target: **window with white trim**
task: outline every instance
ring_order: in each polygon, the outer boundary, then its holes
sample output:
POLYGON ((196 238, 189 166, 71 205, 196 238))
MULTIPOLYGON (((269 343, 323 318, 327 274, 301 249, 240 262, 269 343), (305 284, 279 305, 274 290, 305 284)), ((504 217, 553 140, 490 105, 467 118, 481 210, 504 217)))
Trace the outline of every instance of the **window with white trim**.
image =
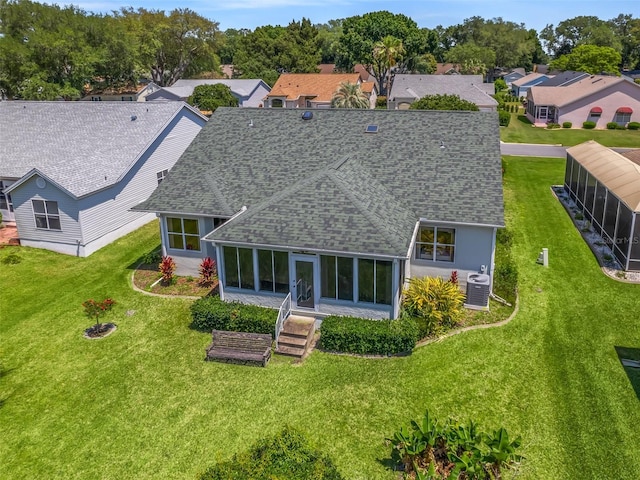
POLYGON ((167 169, 157 172, 156 177, 157 175, 157 181, 158 185, 165 179, 168 174, 169 170, 167 169))
POLYGON ((199 224, 197 219, 191 219, 175 217, 167 217, 166 222, 169 245, 170 249, 196 251, 201 251, 200 242, 199 224))
POLYGON ((342 300, 353 301, 354 293, 354 260, 350 257, 341 257, 320 255, 320 262, 321 288, 321 297, 342 300))
POLYGON ((0 181, 0 210, 4 210, 6 211, 13 212, 14 210, 10 195, 3 192, 3 190, 9 186, 8 184, 1 180, 0 181))
POLYGON ((391 305, 392 300, 392 262, 372 259, 358 258, 358 301, 362 302, 391 305))
POLYGON ((421 260, 450 262, 454 262, 455 242, 455 229, 448 227, 421 226, 418 233, 415 251, 415 258, 421 260))
POLYGON ((32 204, 34 215, 36 228, 40 229, 55 230, 61 230, 60 214, 59 213, 58 204, 56 201, 32 200, 32 204))
POLYGON ((625 125, 631 121, 631 113, 620 112, 616 112, 614 120, 614 122, 619 124, 620 125, 625 125))
POLYGON ((248 248, 243 248, 228 246, 223 246, 223 255, 225 278, 225 286, 253 290, 255 289, 254 277, 253 254, 253 250, 248 248))

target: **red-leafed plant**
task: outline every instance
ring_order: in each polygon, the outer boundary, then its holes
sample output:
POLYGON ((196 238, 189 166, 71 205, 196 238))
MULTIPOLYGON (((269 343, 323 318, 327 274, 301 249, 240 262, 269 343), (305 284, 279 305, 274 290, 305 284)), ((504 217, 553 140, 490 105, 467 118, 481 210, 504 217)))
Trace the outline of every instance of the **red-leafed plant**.
POLYGON ((161 272, 164 285, 169 285, 173 280, 176 267, 176 264, 172 257, 168 256, 163 256, 161 261, 159 265, 159 271, 161 272))
POLYGON ((458 274, 457 270, 453 270, 451 273, 449 280, 449 282, 453 284, 458 285, 458 274))
POLYGON ((201 262, 199 267, 200 279, 200 284, 207 284, 211 282, 213 278, 217 276, 217 269, 216 262, 209 257, 205 257, 201 262))
POLYGON ((86 316, 95 321, 95 326, 93 327, 96 331, 100 331, 101 325, 100 318, 110 311, 115 303, 115 301, 110 298, 107 298, 101 301, 97 301, 90 299, 82 303, 82 307, 84 308, 84 312, 86 316))

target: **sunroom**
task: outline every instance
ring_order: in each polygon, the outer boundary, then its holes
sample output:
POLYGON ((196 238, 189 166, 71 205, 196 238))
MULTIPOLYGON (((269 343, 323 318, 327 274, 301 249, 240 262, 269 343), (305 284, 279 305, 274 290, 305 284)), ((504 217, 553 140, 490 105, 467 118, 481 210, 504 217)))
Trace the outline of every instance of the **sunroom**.
POLYGON ((631 154, 620 154, 593 141, 589 141, 567 149, 567 156, 564 185, 565 190, 580 209, 595 231, 611 249, 613 254, 624 270, 640 272, 640 223, 638 216, 640 209, 640 165, 631 160, 631 154))

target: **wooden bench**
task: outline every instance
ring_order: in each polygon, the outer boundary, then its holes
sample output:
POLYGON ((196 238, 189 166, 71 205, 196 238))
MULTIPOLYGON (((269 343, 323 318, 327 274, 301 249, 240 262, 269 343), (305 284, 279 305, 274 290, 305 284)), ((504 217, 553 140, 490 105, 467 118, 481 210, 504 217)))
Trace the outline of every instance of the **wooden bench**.
POLYGON ((272 338, 270 334, 263 334, 253 333, 212 330, 212 342, 206 350, 206 356, 205 360, 212 361, 219 361, 252 365, 260 364, 264 367, 270 359, 272 343, 272 338))

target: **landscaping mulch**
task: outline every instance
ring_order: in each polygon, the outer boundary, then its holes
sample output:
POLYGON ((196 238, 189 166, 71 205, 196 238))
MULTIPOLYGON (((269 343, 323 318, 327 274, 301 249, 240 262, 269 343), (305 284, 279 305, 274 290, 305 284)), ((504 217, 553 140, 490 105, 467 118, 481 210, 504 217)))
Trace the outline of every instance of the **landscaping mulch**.
POLYGON ((175 276, 173 282, 169 285, 165 285, 162 281, 157 282, 161 277, 157 264, 142 264, 134 271, 133 280, 134 285, 143 291, 161 295, 191 296, 200 297, 218 293, 218 278, 206 283, 201 283, 198 278, 189 276, 185 277, 181 276, 175 276))

